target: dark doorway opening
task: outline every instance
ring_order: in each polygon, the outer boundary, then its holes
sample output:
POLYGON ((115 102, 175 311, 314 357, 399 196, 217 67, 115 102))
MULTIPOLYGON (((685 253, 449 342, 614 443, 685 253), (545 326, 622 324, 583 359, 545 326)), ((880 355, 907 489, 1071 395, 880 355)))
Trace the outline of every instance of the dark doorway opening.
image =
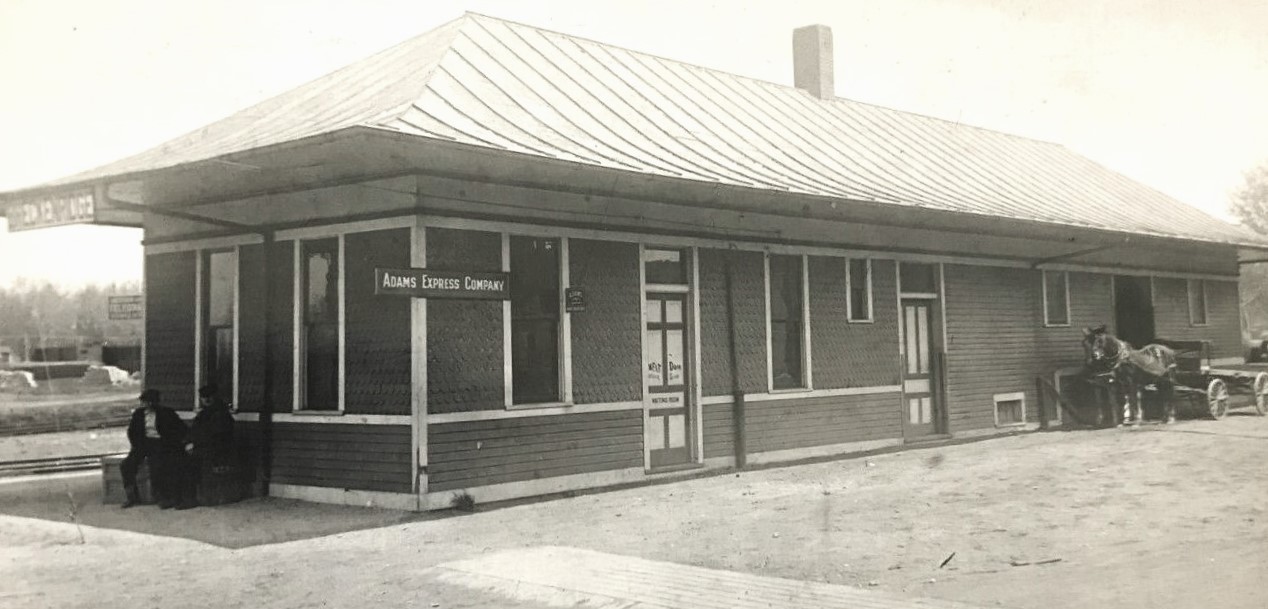
POLYGON ((1155 324, 1151 290, 1151 281, 1150 277, 1126 276, 1114 276, 1115 318, 1115 332, 1118 337, 1126 341, 1136 348, 1140 348, 1154 341, 1155 337, 1155 324))

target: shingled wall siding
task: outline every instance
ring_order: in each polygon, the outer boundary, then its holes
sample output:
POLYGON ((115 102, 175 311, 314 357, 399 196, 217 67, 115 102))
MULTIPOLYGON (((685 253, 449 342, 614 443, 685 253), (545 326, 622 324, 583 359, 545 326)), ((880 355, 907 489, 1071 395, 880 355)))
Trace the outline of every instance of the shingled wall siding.
POLYGON ((741 389, 747 393, 765 392, 767 388, 766 330, 764 263, 763 253, 700 249, 699 254, 700 263, 699 278, 701 353, 701 379, 703 394, 707 396, 729 395, 731 391, 730 334, 727 321, 726 260, 728 255, 733 256, 733 274, 736 297, 735 325, 739 336, 739 362, 741 389))
MULTIPOLYGON (((239 317, 239 410, 246 412, 261 411, 263 399, 263 372, 265 352, 265 314, 264 310, 266 282, 263 245, 243 245, 239 251, 240 278, 239 301, 241 309, 239 317)), ((275 412, 288 412, 292 411, 293 301, 293 241, 283 241, 274 243, 270 258, 267 284, 269 303, 273 310, 271 351, 273 359, 273 408, 275 412)))
POLYGON ((195 273, 196 251, 146 255, 145 278, 146 282, 145 355, 145 387, 160 390, 164 405, 180 410, 192 410, 195 392, 195 336, 196 312, 195 273))
MULTIPOLYGON (((379 425, 274 423, 272 483, 362 490, 407 493, 412 492, 411 431, 409 425, 379 425)), ((245 434, 255 437, 258 424, 240 424, 245 434)))
POLYGON ((584 289, 586 310, 570 314, 572 351, 573 397, 576 404, 630 401, 640 400, 642 389, 640 374, 642 350, 640 324, 639 262, 637 244, 569 239, 570 286, 584 289))
POLYGON ((346 289, 345 294, 346 318, 345 351, 345 410, 350 413, 367 414, 409 414, 411 410, 411 298, 375 294, 374 271, 376 267, 410 268, 410 229, 398 229, 347 234, 345 238, 346 289))
MULTIPOLYGON (((264 344, 265 316, 263 312, 266 277, 263 245, 247 245, 239 248, 239 333, 238 410, 242 412, 258 412, 262 409, 263 393, 264 344)), ((284 407, 290 411, 290 403, 284 407)))
POLYGON ((1212 357, 1217 358, 1242 356, 1238 284, 1236 282, 1206 280, 1208 325, 1196 327, 1190 323, 1187 280, 1155 277, 1153 287, 1156 334, 1158 338, 1174 340, 1208 340, 1212 342, 1212 357))
POLYGON ((813 381, 815 389, 831 389, 888 385, 897 385, 900 381, 895 283, 895 264, 891 261, 873 261, 873 322, 847 322, 847 303, 845 259, 832 257, 810 257, 809 272, 811 345, 813 350, 813 381))
POLYGON ((643 466, 643 430, 641 409, 553 416, 529 417, 428 425, 428 487, 430 491, 441 491, 643 466))
MULTIPOLYGON (((502 301, 429 299, 427 309, 428 347, 427 359, 428 393, 428 412, 435 413, 499 409, 504 407, 502 301)), ((427 267, 438 270, 501 271, 501 236, 497 233, 428 227, 426 231, 427 267)))

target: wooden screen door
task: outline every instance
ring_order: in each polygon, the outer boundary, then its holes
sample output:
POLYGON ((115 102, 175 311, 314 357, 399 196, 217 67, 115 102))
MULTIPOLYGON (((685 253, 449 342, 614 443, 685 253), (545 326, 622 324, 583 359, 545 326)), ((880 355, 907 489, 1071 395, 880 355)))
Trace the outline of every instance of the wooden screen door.
POLYGON ((645 361, 645 376, 648 388, 646 409, 647 413, 645 435, 650 467, 654 469, 689 463, 691 459, 690 436, 692 429, 689 404, 687 398, 687 327, 685 317, 686 294, 650 293, 646 296, 645 361))
POLYGON ((936 369, 933 360, 934 348, 932 314, 934 301, 929 300, 904 300, 903 304, 904 370, 903 391, 904 405, 904 438, 917 438, 937 433, 938 409, 936 369))

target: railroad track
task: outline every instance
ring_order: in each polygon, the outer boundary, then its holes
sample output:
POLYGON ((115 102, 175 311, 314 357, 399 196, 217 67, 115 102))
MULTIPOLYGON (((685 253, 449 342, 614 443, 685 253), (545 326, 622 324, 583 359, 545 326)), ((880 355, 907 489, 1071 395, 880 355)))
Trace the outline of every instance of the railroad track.
POLYGON ((8 437, 37 434, 88 430, 119 427, 125 427, 130 420, 131 412, 119 414, 108 414, 67 421, 62 421, 34 424, 24 424, 11 428, 0 428, 0 437, 8 437))
POLYGON ((6 461, 0 462, 0 477, 55 473, 88 470, 100 468, 102 458, 114 453, 105 454, 6 461))

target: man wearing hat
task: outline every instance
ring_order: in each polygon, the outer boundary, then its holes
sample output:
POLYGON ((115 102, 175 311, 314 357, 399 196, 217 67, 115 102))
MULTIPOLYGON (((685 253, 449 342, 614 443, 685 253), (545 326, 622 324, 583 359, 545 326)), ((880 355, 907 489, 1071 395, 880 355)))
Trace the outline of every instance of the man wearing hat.
POLYGON ((190 426, 190 432, 187 448, 194 461, 190 464, 191 486, 196 490, 202 481, 204 492, 193 491, 213 505, 239 499, 234 491, 235 483, 233 443, 234 421, 232 409, 220 396, 216 385, 208 384, 199 389, 199 409, 190 426))
POLYGON ((120 466, 127 498, 122 507, 128 508, 139 503, 139 494, 136 481, 137 471, 143 461, 148 462, 155 498, 162 509, 192 507, 183 479, 184 443, 187 432, 186 426, 174 410, 161 405, 159 391, 147 388, 139 396, 140 405, 132 414, 127 433, 131 450, 120 466))

